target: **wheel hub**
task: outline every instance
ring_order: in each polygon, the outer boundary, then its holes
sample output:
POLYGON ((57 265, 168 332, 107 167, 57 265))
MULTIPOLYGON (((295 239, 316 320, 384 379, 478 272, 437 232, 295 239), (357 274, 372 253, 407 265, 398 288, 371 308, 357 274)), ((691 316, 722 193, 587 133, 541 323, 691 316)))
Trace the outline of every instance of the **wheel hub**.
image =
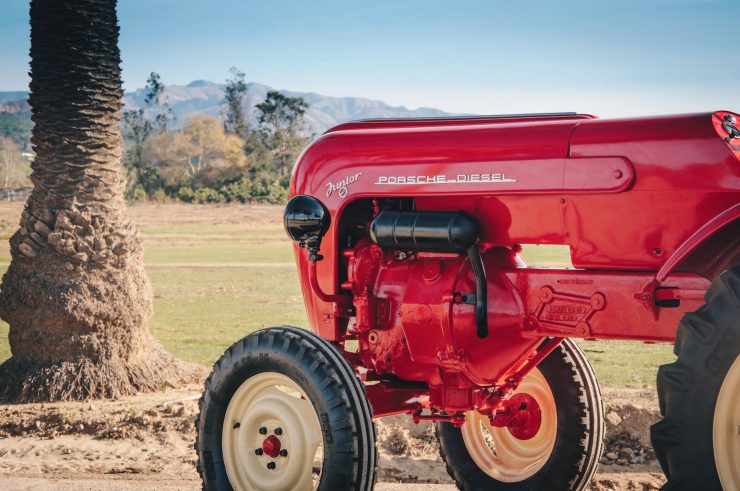
POLYGON ((542 421, 542 411, 536 399, 527 393, 519 393, 514 395, 504 403, 504 410, 493 418, 492 425, 496 427, 506 427, 511 434, 516 438, 520 440, 528 440, 532 438, 539 432, 542 421))
POLYGON ((264 454, 272 458, 276 458, 280 455, 281 447, 281 442, 279 438, 274 435, 269 435, 263 442, 261 447, 264 454))

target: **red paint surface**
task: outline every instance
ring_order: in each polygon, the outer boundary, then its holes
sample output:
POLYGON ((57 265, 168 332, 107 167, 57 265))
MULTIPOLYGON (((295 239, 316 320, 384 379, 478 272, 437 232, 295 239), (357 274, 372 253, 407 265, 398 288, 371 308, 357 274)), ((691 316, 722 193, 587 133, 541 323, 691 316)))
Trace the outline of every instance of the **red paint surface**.
MULTIPOLYGON (((685 256, 711 237, 717 223, 727 224, 727 212, 740 202, 740 154, 734 142, 726 142, 716 122, 725 112, 602 121, 588 116, 420 120, 347 123, 329 131, 304 151, 294 169, 290 193, 314 195, 327 206, 333 221, 320 249, 325 259, 317 264, 314 287, 304 252, 296 247, 296 257, 311 327, 329 340, 359 339, 360 349, 356 356, 370 371, 430 385, 431 406, 453 412, 488 403, 478 387, 508 383, 500 378, 522 363, 546 336, 671 341, 680 317, 702 303, 696 292, 704 291, 710 282, 697 274, 673 272, 685 256), (392 251, 381 251, 366 239, 347 249, 346 237, 340 235, 346 214, 357 201, 385 198, 413 198, 416 210, 442 211, 465 210, 480 224, 488 286, 489 337, 482 340, 475 335, 474 305, 456 302, 454 293, 475 292, 473 276, 464 256, 420 253, 399 261, 392 251), (510 248, 518 244, 568 244, 575 270, 517 268, 510 248), (681 305, 677 308, 656 307, 656 287, 673 288, 681 305), (333 294, 352 301, 356 314, 345 317, 348 306, 336 307, 333 294)), ((404 392, 395 389, 393 403, 382 404, 384 414, 403 409, 404 392)), ((384 390, 374 390, 371 397, 383 398, 384 390)))
POLYGON ((685 258, 711 236, 724 227, 740 218, 740 203, 738 203, 716 216, 701 227, 678 247, 673 254, 662 266, 656 275, 656 280, 661 283, 681 262, 685 258))

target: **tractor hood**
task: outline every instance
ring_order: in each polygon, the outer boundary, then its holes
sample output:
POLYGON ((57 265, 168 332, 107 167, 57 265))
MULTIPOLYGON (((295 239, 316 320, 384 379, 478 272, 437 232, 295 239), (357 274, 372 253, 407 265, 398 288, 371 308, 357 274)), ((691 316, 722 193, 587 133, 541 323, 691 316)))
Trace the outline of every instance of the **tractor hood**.
POLYGON ((312 194, 323 200, 344 199, 351 196, 412 195, 419 193, 436 195, 483 192, 489 194, 493 188, 509 194, 532 191, 562 191, 563 177, 563 160, 567 157, 570 137, 575 127, 593 116, 572 114, 552 115, 361 121, 343 124, 329 130, 305 150, 295 166, 291 190, 293 194, 312 194), (539 165, 526 165, 536 161, 539 165))

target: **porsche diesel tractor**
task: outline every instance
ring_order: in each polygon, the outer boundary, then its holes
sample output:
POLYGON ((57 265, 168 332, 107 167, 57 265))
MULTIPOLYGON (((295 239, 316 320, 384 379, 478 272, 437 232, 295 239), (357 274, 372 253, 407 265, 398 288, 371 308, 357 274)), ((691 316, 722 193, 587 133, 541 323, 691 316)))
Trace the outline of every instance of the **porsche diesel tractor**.
POLYGON ((206 490, 269 491, 365 491, 373 489, 377 464, 373 418, 396 414, 435 422, 441 455, 456 485, 463 490, 583 490, 595 472, 603 447, 604 426, 599 386, 581 346, 589 340, 674 342, 677 361, 660 367, 657 381, 662 419, 651 428, 652 441, 671 490, 740 490, 740 126, 733 112, 712 113, 610 120, 572 113, 490 117, 358 121, 331 128, 301 154, 294 169, 283 223, 295 246, 296 262, 311 330, 282 326, 257 331, 229 347, 206 382, 197 425, 199 467, 206 490), (522 246, 569 245, 572 267, 528 267, 521 258, 522 246))

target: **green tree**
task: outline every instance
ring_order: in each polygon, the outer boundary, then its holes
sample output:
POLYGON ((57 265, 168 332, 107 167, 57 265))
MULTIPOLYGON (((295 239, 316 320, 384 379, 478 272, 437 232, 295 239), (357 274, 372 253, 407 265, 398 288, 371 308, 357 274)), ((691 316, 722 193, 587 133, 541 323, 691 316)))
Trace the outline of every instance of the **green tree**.
POLYGON ((272 155, 270 150, 267 146, 264 141, 266 135, 262 132, 254 131, 249 131, 245 142, 244 149, 249 158, 249 174, 252 179, 267 174, 272 174, 272 155))
POLYGON ((288 97, 276 91, 269 91, 264 102, 256 105, 260 127, 260 137, 262 144, 269 150, 272 170, 277 178, 284 178, 289 175, 293 163, 300 152, 310 140, 301 134, 304 126, 304 120, 305 114, 309 107, 308 103, 301 97, 288 97))
POLYGON ((269 91, 264 102, 256 105, 258 112, 258 118, 259 122, 263 127, 272 132, 283 131, 295 132, 303 129, 304 116, 309 107, 308 103, 302 97, 289 97, 284 95, 277 91, 269 91))
POLYGON ((152 290, 144 269, 141 239, 128 216, 124 200, 124 177, 121 164, 121 98, 120 57, 115 0, 30 0, 31 39, 30 102, 35 123, 31 140, 36 154, 31 179, 34 186, 21 217, 20 228, 10 239, 11 262, 0 287, 0 317, 10 325, 9 335, 12 357, 0 366, 0 399, 19 401, 85 399, 99 397, 117 397, 193 381, 200 377, 202 369, 175 360, 149 334, 148 326, 152 313, 152 290))
POLYGON ((227 134, 236 135, 243 139, 247 138, 249 130, 249 125, 245 113, 243 105, 243 101, 247 88, 244 77, 244 73, 234 67, 229 70, 233 77, 227 80, 223 104, 224 108, 224 129, 227 134))

